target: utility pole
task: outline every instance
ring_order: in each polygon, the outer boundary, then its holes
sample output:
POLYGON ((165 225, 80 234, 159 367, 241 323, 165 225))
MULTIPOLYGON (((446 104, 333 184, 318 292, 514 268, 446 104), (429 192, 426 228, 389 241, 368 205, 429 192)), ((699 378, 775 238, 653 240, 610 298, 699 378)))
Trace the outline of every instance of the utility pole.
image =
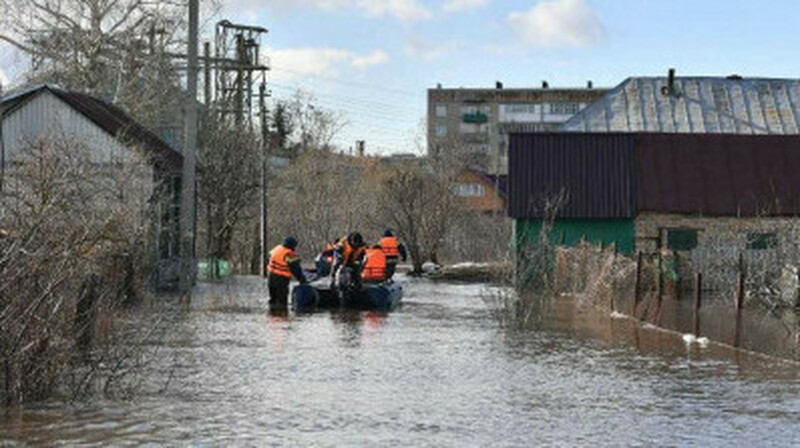
POLYGON ((197 107, 198 75, 198 34, 199 12, 198 0, 189 0, 189 22, 187 88, 185 114, 185 134, 183 155, 181 217, 181 239, 182 271, 180 288, 182 293, 190 294, 195 278, 195 252, 196 176, 196 154, 198 119, 197 107))
POLYGON ((0 83, 0 192, 2 192, 4 188, 5 174, 5 150, 3 134, 3 124, 4 106, 2 101, 3 97, 3 85, 1 80, 0 83))
POLYGON ((266 82, 262 74, 262 82, 259 88, 259 101, 261 132, 261 174, 260 178, 261 198, 260 240, 261 251, 260 264, 260 275, 266 276, 266 264, 268 260, 268 251, 267 247, 268 241, 268 203, 267 199, 268 177, 268 143, 267 141, 269 134, 267 127, 267 121, 265 101, 266 94, 266 82))

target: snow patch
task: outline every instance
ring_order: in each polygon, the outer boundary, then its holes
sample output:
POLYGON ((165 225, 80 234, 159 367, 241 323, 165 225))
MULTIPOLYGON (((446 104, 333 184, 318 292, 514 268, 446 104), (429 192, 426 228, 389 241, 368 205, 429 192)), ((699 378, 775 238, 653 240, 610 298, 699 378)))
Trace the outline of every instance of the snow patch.
POLYGON ((709 339, 706 337, 701 337, 699 338, 692 334, 684 334, 683 339, 687 346, 692 344, 696 344, 702 348, 706 348, 709 343, 709 339))

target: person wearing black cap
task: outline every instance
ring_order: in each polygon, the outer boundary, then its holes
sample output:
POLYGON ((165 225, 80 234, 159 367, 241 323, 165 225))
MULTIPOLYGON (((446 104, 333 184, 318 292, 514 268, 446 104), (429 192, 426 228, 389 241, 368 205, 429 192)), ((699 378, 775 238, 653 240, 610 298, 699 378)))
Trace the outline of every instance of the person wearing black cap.
POLYGON ((358 232, 354 232, 349 234, 337 243, 334 249, 334 263, 332 269, 332 280, 336 280, 336 276, 340 269, 347 268, 351 268, 356 276, 359 276, 363 264, 365 252, 365 246, 362 235, 358 232))
POLYGON ((270 251, 270 258, 268 266, 268 276, 269 302, 271 307, 286 307, 288 303, 289 286, 292 276, 302 283, 306 283, 306 279, 301 266, 299 257, 295 251, 299 242, 293 237, 289 236, 285 238, 282 244, 277 246, 270 251))

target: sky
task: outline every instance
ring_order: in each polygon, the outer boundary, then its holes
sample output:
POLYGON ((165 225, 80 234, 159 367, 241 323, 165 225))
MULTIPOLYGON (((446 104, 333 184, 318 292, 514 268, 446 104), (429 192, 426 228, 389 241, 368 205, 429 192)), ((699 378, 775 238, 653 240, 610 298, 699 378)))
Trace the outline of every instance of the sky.
MULTIPOLYGON (((731 75, 800 78, 800 41, 797 37, 800 3, 795 0, 680 0, 662 1, 640 0, 222 0, 221 16, 236 22, 264 26, 270 31, 264 43, 270 67, 270 89, 274 99, 289 98, 298 87, 314 95, 318 105, 337 111, 348 123, 335 140, 343 149, 365 139, 368 153, 417 152, 423 144, 427 89, 440 83, 445 87, 491 87, 499 80, 507 87, 538 87, 544 79, 553 87, 583 87, 589 79, 598 87, 613 87, 628 77, 665 75, 669 67, 676 67, 678 75, 731 75)), ((0 46, 0 81, 7 75, 13 58, 0 46)))

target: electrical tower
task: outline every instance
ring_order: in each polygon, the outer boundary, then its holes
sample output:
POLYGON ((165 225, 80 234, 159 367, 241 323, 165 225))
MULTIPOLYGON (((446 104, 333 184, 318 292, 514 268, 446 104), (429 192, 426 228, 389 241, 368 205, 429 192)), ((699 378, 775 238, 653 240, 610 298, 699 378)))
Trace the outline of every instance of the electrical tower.
MULTIPOLYGON (((261 38, 269 31, 262 27, 234 24, 227 20, 222 20, 216 24, 215 47, 215 57, 209 64, 213 69, 214 96, 210 105, 212 110, 223 122, 232 118, 234 123, 238 125, 244 124, 253 130, 254 108, 259 108, 263 102, 261 97, 268 94, 265 88, 266 82, 266 73, 270 68, 260 60, 261 38), (258 83, 262 84, 257 88, 258 83)), ((264 114, 264 110, 258 110, 258 115, 264 114)))

